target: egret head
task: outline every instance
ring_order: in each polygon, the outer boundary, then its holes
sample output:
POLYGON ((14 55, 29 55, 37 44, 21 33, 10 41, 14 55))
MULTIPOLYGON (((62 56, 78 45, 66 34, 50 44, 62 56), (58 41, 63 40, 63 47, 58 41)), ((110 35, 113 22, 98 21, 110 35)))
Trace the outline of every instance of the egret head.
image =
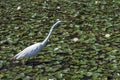
POLYGON ((58 18, 57 21, 52 27, 50 31, 52 31, 52 29, 53 29, 61 23, 61 22, 58 18))
POLYGON ((61 22, 58 18, 57 21, 53 26, 56 26, 60 24, 61 22))

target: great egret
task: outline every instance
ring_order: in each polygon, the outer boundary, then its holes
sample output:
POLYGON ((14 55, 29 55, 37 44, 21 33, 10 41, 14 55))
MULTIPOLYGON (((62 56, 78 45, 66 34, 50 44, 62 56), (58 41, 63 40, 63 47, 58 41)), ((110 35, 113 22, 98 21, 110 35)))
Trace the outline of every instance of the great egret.
POLYGON ((14 56, 13 59, 27 58, 28 58, 28 57, 36 55, 37 53, 41 51, 41 49, 45 46, 47 42, 50 37, 50 36, 52 33, 54 28, 60 23, 62 22, 59 20, 51 27, 49 34, 48 35, 43 42, 34 44, 26 48, 25 49, 14 56))

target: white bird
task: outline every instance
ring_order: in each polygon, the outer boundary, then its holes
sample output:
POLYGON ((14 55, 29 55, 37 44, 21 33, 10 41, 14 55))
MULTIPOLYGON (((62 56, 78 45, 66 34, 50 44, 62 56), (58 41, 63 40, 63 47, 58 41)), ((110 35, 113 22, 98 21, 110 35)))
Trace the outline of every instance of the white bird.
POLYGON ((27 58, 28 58, 28 57, 36 55, 37 53, 41 51, 41 49, 45 46, 47 42, 50 37, 50 36, 52 33, 54 28, 60 23, 62 22, 59 20, 51 27, 49 34, 48 35, 43 42, 34 44, 26 48, 25 49, 14 56, 13 59, 27 58))

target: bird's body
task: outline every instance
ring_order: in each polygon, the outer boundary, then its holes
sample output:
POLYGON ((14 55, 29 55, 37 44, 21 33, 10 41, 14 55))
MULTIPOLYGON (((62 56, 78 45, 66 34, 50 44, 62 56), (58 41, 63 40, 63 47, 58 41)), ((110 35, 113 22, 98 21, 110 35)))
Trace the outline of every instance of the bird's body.
POLYGON ((39 43, 35 43, 37 44, 34 44, 26 48, 22 51, 16 55, 15 54, 14 59, 24 58, 28 58, 28 57, 36 55, 39 51, 40 53, 40 51, 43 47, 43 44, 39 43))
POLYGON ((58 20, 52 27, 50 30, 50 31, 48 35, 44 41, 43 42, 34 44, 24 49, 24 50, 17 54, 13 57, 14 59, 27 58, 31 56, 33 56, 37 54, 37 53, 41 51, 41 49, 45 46, 47 42, 50 37, 50 35, 51 35, 53 30, 55 26, 57 26, 61 21, 58 20))

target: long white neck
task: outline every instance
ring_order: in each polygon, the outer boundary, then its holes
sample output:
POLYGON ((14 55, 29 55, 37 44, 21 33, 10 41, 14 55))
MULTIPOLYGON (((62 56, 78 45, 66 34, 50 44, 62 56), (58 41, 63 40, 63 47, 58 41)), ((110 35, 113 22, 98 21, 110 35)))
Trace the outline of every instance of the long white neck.
POLYGON ((58 20, 51 28, 49 34, 48 35, 42 43, 44 45, 46 45, 47 42, 50 37, 51 33, 52 34, 54 27, 55 27, 62 21, 58 20))

